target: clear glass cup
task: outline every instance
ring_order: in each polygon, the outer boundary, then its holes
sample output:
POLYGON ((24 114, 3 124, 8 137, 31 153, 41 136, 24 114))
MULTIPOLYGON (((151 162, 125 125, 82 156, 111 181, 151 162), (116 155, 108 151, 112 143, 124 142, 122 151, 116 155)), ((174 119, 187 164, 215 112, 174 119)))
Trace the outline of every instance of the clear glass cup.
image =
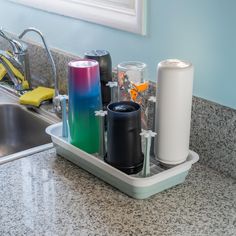
POLYGON ((147 104, 148 82, 148 71, 147 66, 145 63, 137 61, 126 61, 118 64, 117 69, 118 90, 119 92, 119 101, 132 101, 137 103, 141 106, 142 114, 142 128, 146 128, 147 126, 147 118, 145 112, 147 108, 147 104))
POLYGON ((123 62, 119 63, 117 67, 118 71, 118 76, 119 82, 122 82, 122 78, 123 80, 126 76, 129 80, 130 81, 134 83, 141 83, 147 80, 147 66, 145 63, 137 61, 125 61, 127 62, 123 62))

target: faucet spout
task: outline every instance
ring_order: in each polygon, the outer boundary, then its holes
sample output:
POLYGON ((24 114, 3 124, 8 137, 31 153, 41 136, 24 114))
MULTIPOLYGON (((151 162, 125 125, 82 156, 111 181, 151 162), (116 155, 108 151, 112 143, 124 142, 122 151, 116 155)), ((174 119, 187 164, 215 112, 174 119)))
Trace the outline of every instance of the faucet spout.
POLYGON ((51 53, 48 47, 45 39, 42 33, 42 32, 35 28, 31 27, 26 29, 18 36, 20 38, 18 39, 22 39, 26 33, 30 32, 34 32, 38 34, 40 36, 45 48, 47 54, 51 64, 52 69, 53 77, 55 92, 55 96, 58 96, 59 94, 59 87, 57 77, 55 62, 54 61, 51 53))
POLYGON ((51 65, 53 76, 54 87, 55 93, 53 100, 53 105, 54 111, 59 117, 62 115, 62 111, 61 100, 60 101, 61 96, 59 90, 59 82, 57 76, 55 63, 53 58, 51 52, 48 47, 45 39, 42 33, 38 29, 31 27, 25 30, 18 36, 21 40, 25 34, 29 32, 34 32, 38 34, 40 36, 45 48, 47 54, 51 65))

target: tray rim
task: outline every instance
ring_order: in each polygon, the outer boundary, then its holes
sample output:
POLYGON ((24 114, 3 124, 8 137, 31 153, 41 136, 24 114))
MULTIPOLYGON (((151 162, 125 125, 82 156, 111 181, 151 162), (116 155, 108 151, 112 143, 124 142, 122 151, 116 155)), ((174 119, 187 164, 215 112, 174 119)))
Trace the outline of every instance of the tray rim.
POLYGON ((150 186, 157 183, 173 177, 179 174, 187 171, 191 168, 192 164, 196 163, 199 159, 199 155, 195 152, 189 149, 189 155, 187 160, 183 163, 169 169, 156 174, 152 176, 143 178, 137 177, 130 175, 128 175, 121 171, 115 168, 98 158, 93 155, 86 152, 78 148, 71 144, 59 135, 55 134, 55 130, 61 132, 62 122, 60 122, 55 124, 51 125, 46 128, 46 133, 50 135, 52 139, 52 142, 66 150, 71 152, 80 158, 90 163, 98 168, 102 169, 117 178, 133 186, 138 187, 145 187, 150 186))

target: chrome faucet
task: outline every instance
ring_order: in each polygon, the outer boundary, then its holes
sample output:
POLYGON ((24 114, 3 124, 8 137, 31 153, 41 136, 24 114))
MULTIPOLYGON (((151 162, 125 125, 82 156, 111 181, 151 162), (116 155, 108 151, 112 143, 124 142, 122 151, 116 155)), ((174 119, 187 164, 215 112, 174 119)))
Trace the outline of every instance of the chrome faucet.
POLYGON ((48 47, 45 39, 43 35, 38 29, 33 28, 30 28, 26 29, 18 36, 20 40, 26 33, 30 32, 34 32, 38 34, 41 38, 45 48, 47 54, 51 65, 53 76, 53 80, 54 84, 55 94, 53 100, 53 109, 55 113, 59 116, 61 116, 62 111, 61 100, 61 96, 59 92, 59 82, 57 78, 56 68, 54 60, 50 51, 48 47))
MULTIPOLYGON (((16 40, 8 37, 3 31, 4 30, 0 30, 0 36, 1 36, 9 42, 12 48, 13 52, 11 56, 7 53, 3 51, 0 51, 0 63, 5 67, 10 78, 14 84, 16 89, 18 90, 22 89, 22 86, 19 86, 18 80, 14 75, 14 74, 11 69, 1 56, 1 55, 6 58, 23 74, 26 81, 28 81, 29 85, 31 84, 30 68, 29 63, 29 58, 28 49, 27 45, 20 40, 16 40)), ((45 39, 43 35, 38 29, 34 28, 31 27, 24 30, 17 38, 22 39, 26 33, 30 32, 34 32, 38 34, 40 36, 45 48, 52 69, 54 89, 55 89, 55 94, 53 100, 53 109, 57 115, 61 116, 61 96, 59 92, 59 82, 57 78, 56 68, 54 60, 45 39)))
POLYGON ((12 52, 11 54, 6 52, 7 51, 0 51, 0 61, 5 68, 11 80, 14 84, 15 89, 19 91, 19 90, 23 90, 22 84, 19 81, 14 74, 12 70, 8 64, 4 59, 5 58, 16 68, 17 68, 24 77, 26 82, 30 83, 30 79, 29 60, 27 48, 27 45, 17 40, 10 38, 4 33, 2 29, 0 29, 0 36, 7 40, 10 44, 12 48, 12 52))
POLYGON ((48 46, 47 45, 46 41, 42 33, 38 29, 34 28, 31 27, 24 30, 18 37, 20 39, 22 39, 26 33, 30 32, 34 32, 38 34, 40 36, 43 43, 51 65, 53 75, 53 79, 55 90, 55 96, 58 96, 59 94, 59 89, 57 77, 56 68, 54 60, 48 46))

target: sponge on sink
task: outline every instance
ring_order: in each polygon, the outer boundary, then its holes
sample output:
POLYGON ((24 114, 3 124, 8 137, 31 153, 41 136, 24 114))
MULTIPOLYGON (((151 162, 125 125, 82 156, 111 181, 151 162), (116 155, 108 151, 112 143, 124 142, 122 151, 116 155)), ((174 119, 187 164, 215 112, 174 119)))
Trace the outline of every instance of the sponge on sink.
POLYGON ((46 100, 52 99, 54 95, 55 92, 54 89, 50 88, 43 87, 39 87, 35 89, 26 93, 20 97, 19 102, 20 100, 20 104, 36 106, 37 107, 39 107, 42 102, 46 100))

